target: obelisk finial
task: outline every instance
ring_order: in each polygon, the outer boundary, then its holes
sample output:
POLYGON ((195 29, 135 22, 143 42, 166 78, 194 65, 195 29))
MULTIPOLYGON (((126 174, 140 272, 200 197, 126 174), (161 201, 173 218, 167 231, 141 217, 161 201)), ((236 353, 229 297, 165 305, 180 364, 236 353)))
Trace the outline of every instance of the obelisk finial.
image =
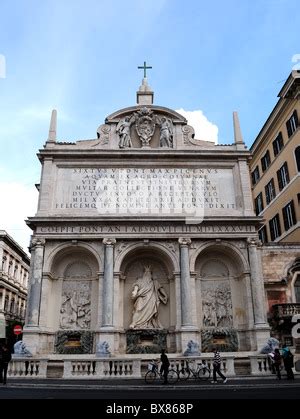
POLYGON ((52 110, 51 121, 50 120, 49 134, 47 142, 56 142, 57 121, 57 112, 54 108, 54 110, 52 110))
POLYGON ((235 144, 244 144, 244 143, 241 131, 238 114, 235 110, 235 112, 233 112, 233 118, 234 130, 234 134, 235 144))

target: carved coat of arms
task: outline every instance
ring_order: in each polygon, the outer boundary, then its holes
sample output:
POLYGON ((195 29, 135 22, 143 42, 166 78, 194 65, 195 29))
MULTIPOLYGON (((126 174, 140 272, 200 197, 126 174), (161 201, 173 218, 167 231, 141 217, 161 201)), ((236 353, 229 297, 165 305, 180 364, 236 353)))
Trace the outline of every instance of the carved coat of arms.
POLYGON ((153 113, 150 109, 149 109, 145 107, 138 111, 135 115, 135 122, 136 130, 140 140, 142 143, 142 147, 149 147, 149 144, 151 140, 155 130, 155 121, 153 113))

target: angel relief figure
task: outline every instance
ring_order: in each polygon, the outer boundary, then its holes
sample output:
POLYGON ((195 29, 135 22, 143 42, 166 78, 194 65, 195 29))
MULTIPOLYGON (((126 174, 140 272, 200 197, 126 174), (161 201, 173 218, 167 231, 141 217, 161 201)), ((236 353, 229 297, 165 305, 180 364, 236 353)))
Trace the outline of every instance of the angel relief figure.
POLYGON ((119 148, 128 148, 132 147, 132 144, 130 130, 131 126, 134 121, 131 117, 127 116, 119 121, 118 125, 117 123, 116 131, 119 135, 119 148))
POLYGON ((151 266, 145 266, 143 277, 138 279, 133 285, 132 298, 134 301, 134 307, 132 321, 130 328, 140 329, 163 328, 158 317, 158 310, 160 302, 167 305, 168 297, 164 289, 160 283, 152 278, 151 266))
POLYGON ((173 146, 173 124, 171 120, 165 117, 162 117, 160 121, 160 145, 161 147, 165 147, 172 148, 173 146))

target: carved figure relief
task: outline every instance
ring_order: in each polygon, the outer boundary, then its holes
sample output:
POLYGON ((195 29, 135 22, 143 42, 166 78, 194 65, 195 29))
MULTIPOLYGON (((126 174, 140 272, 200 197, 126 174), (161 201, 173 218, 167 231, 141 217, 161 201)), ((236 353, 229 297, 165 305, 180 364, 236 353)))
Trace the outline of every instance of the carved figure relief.
POLYGON ((164 289, 160 283, 152 277, 151 266, 145 266, 143 277, 138 279, 133 285, 132 298, 134 301, 134 307, 132 321, 129 327, 132 329, 148 329, 163 328, 159 320, 159 306, 160 302, 167 305, 168 297, 164 289))
POLYGON ((98 342, 96 346, 96 355, 102 357, 108 357, 112 354, 111 353, 109 350, 109 345, 107 341, 102 341, 104 342, 98 342))
POLYGON ((154 133, 155 129, 155 121, 153 112, 148 108, 144 107, 139 111, 135 114, 135 122, 136 130, 140 140, 142 143, 142 147, 148 147, 150 146, 150 142, 154 133))
POLYGON ((190 145, 195 144, 192 140, 194 139, 195 133, 193 127, 192 127, 188 125, 184 125, 183 127, 182 125, 183 139, 185 145, 190 145))
POLYGON ((88 281, 64 281, 63 284, 62 297, 62 301, 60 313, 60 327, 63 329, 87 329, 90 327, 91 315, 90 299, 91 295, 91 283, 88 281))
POLYGON ((14 354, 20 356, 32 356, 31 352, 26 348, 26 344, 21 340, 19 341, 17 341, 14 345, 14 354))
POLYGON ((119 135, 119 148, 128 148, 132 147, 131 132, 131 126, 135 119, 134 115, 130 116, 128 116, 123 119, 120 120, 116 128, 116 131, 119 135))
POLYGON ((95 144, 94 146, 101 144, 102 145, 107 145, 110 141, 110 136, 111 126, 107 124, 103 124, 105 125, 100 125, 97 130, 97 137, 100 141, 95 144))
POLYGON ((159 120, 157 117, 160 128, 160 147, 164 147, 171 148, 173 147, 173 123, 171 119, 164 117, 163 117, 159 120))
POLYGON ((202 291, 202 300, 203 322, 203 326, 208 327, 231 327, 233 318, 232 313, 232 304, 230 287, 228 281, 210 280, 212 281, 202 281, 201 289, 202 291))

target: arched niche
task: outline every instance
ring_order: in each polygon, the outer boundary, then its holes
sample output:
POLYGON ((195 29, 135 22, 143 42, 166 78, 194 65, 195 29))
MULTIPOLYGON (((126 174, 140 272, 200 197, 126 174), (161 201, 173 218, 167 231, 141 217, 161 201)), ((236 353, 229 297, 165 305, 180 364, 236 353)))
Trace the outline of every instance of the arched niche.
POLYGON ((94 254, 88 248, 77 246, 69 246, 61 249, 53 256, 50 268, 51 275, 48 284, 49 289, 48 296, 48 324, 53 327, 55 331, 60 330, 70 331, 71 330, 90 330, 96 328, 98 308, 98 280, 99 264, 94 254))
POLYGON ((100 269, 99 264, 94 254, 88 249, 84 247, 75 246, 77 247, 66 247, 58 251, 53 258, 50 269, 52 276, 57 278, 59 277, 63 277, 67 275, 70 277, 71 272, 74 277, 82 275, 84 276, 88 274, 91 277, 95 277, 100 269))
POLYGON ((202 332, 202 349, 209 351, 216 342, 214 342, 215 336, 224 336, 219 340, 224 343, 219 348, 225 351, 235 351, 242 346, 244 350, 248 346, 245 335, 239 331, 249 329, 249 317, 251 310, 250 304, 251 298, 247 281, 247 275, 245 275, 245 262, 238 252, 232 247, 224 246, 218 244, 214 245, 205 246, 195 259, 196 284, 197 318, 198 325, 202 332), (243 340, 241 346, 239 340, 243 340))
POLYGON ((176 309, 175 286, 173 279, 174 270, 174 266, 168 255, 164 252, 156 248, 150 247, 145 249, 144 247, 132 249, 124 258, 121 264, 122 279, 123 278, 119 304, 120 312, 120 316, 123 320, 122 325, 126 331, 132 323, 132 317, 134 309, 134 301, 132 297, 133 288, 138 279, 143 277, 145 266, 150 266, 153 280, 157 281, 160 286, 162 286, 168 297, 166 304, 160 302, 158 309, 158 317, 163 329, 174 329, 176 321, 176 309))

